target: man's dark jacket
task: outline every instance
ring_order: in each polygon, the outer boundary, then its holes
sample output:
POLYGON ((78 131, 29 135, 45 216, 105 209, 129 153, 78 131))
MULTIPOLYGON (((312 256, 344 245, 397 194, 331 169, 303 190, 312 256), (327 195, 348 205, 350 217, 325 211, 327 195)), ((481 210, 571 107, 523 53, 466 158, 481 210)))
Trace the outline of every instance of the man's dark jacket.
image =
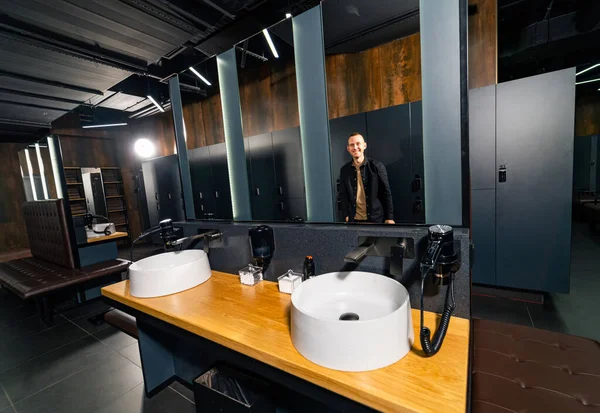
MULTIPOLYGON (((394 219, 393 204, 392 196, 385 166, 382 162, 365 157, 365 160, 360 168, 363 184, 365 191, 367 214, 367 221, 372 222, 381 222, 394 219)), ((355 221, 356 207, 357 177, 356 169, 351 160, 341 168, 339 192, 342 213, 343 217, 348 216, 350 222, 355 221)))

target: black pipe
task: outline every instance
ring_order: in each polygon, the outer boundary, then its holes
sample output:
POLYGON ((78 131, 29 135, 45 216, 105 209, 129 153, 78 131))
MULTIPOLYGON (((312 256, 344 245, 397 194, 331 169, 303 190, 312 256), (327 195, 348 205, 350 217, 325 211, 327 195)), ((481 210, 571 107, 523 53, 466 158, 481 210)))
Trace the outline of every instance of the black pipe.
POLYGON ((26 107, 41 109, 58 111, 65 112, 70 112, 71 110, 72 109, 67 109, 50 107, 41 105, 25 103, 4 100, 0 100, 0 104, 4 104, 21 106, 26 107))
POLYGON ((52 96, 44 95, 33 93, 15 90, 3 88, 0 88, 0 93, 4 93, 14 95, 46 100, 59 102, 72 104, 79 105, 85 104, 85 102, 71 99, 63 98, 52 96))

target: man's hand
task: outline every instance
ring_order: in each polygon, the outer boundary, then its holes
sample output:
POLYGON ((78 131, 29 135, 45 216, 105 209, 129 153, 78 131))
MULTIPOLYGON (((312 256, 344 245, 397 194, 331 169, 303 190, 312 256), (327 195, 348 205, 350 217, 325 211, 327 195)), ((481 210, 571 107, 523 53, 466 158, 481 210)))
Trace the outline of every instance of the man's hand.
POLYGON ((346 224, 347 223, 349 219, 348 215, 345 219, 346 224))
POLYGON ((384 223, 387 224, 395 224, 395 221, 393 220, 385 220, 384 223))

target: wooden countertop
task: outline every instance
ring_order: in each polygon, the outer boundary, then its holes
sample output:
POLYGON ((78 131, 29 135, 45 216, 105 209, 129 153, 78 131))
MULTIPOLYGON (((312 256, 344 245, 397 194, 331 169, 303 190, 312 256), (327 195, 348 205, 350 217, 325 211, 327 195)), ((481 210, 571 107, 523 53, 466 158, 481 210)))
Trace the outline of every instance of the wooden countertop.
POLYGON ((88 238, 87 240, 87 244, 96 242, 114 240, 127 237, 129 233, 125 232, 116 232, 110 235, 102 235, 88 238))
MULTIPOLYGON (((103 288, 102 295, 260 361, 377 410, 400 412, 466 412, 468 370, 469 320, 453 317, 442 347, 438 354, 429 358, 423 357, 418 339, 419 311, 412 309, 413 323, 416 341, 412 351, 400 361, 388 367, 368 372, 355 373, 335 371, 312 363, 297 352, 292 343, 290 335, 290 308, 291 295, 279 293, 277 283, 264 281, 252 287, 240 284, 238 276, 213 271, 212 277, 205 283, 192 289, 168 296, 144 299, 133 297, 129 294, 129 281, 120 282, 103 288)), ((436 325, 437 314, 425 312, 425 325, 432 327, 436 325)))

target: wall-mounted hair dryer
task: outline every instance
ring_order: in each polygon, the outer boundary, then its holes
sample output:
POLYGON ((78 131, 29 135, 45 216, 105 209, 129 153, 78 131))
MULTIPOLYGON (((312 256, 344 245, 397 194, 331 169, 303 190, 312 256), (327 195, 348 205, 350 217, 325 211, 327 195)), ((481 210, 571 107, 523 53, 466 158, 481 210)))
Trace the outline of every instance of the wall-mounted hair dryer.
POLYGON ((460 255, 459 246, 455 245, 453 234, 453 227, 446 225, 432 225, 428 231, 428 246, 425 255, 421 261, 421 294, 420 339, 423 351, 427 357, 431 356, 437 353, 440 349, 448 328, 451 316, 455 308, 455 304, 453 284, 455 273, 460 269, 460 255), (445 304, 440 323, 432 338, 430 329, 423 325, 423 304, 424 288, 426 279, 429 274, 432 274, 434 283, 440 285, 447 285, 445 304))

